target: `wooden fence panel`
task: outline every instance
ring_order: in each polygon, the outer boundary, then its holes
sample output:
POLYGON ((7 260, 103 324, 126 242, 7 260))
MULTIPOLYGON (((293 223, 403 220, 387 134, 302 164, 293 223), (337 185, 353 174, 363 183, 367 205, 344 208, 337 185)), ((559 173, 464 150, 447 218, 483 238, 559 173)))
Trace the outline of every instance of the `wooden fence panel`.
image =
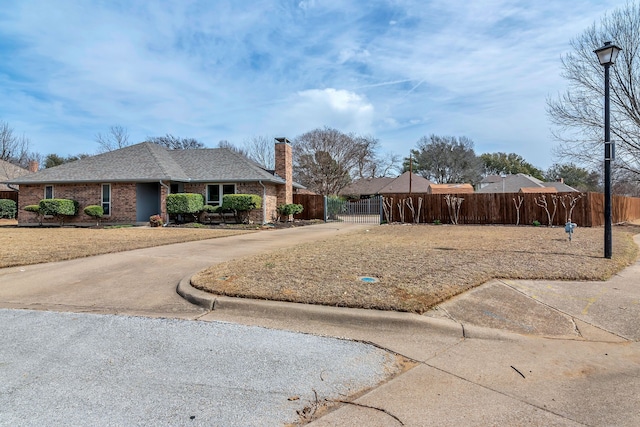
POLYGON ((320 195, 298 194, 293 194, 293 203, 299 204, 303 205, 303 212, 294 216, 295 219, 307 220, 320 219, 324 219, 324 196, 320 195))
POLYGON ((9 199, 15 201, 17 204, 18 200, 18 195, 19 193, 15 191, 0 191, 0 199, 9 199))
MULTIPOLYGON (((548 225, 548 216, 544 209, 535 202, 543 196, 550 212, 553 217, 553 225, 562 226, 567 222, 569 211, 568 201, 565 197, 565 208, 558 197, 554 209, 553 199, 549 193, 475 193, 469 194, 450 195, 464 199, 460 208, 458 224, 516 224, 518 211, 514 202, 522 198, 523 202, 520 208, 520 225, 529 225, 538 220, 543 225, 548 225)), ((419 223, 432 223, 437 220, 444 224, 451 223, 450 212, 443 194, 415 194, 411 194, 415 212, 419 214, 419 223), (423 199, 419 212, 419 199, 423 199)), ((581 227, 600 226, 604 224, 604 197, 602 193, 586 193, 577 202, 570 219, 581 227)), ((640 219, 640 198, 612 196, 612 214, 614 223, 640 219)), ((294 195, 294 202, 305 206, 302 214, 296 215, 296 219, 324 219, 324 197, 316 195, 294 195)), ((387 205, 391 202, 392 222, 400 222, 400 206, 404 206, 405 223, 415 221, 405 201, 409 196, 408 192, 384 195, 387 205)), ((577 193, 559 193, 559 197, 574 195, 577 193)))

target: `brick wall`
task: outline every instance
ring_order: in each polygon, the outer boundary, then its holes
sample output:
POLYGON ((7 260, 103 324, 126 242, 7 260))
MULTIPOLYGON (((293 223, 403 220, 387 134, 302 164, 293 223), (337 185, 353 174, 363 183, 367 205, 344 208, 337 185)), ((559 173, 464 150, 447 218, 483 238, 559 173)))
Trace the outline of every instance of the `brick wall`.
MULTIPOLYGON (((66 218, 64 223, 82 225, 92 225, 96 221, 84 214, 83 209, 89 205, 102 205, 102 183, 88 183, 86 184, 57 184, 53 185, 54 198, 72 199, 79 203, 79 212, 77 216, 66 218)), ((136 187, 135 183, 111 183, 111 215, 103 218, 102 222, 107 224, 114 223, 136 223, 136 187)), ((29 185, 23 184, 20 188, 20 194, 18 214, 18 220, 21 225, 37 224, 37 220, 34 214, 24 211, 24 207, 28 205, 37 205, 44 197, 45 185, 29 185)), ((55 219, 45 219, 43 223, 56 223, 55 219)))
MULTIPOLYGON (((102 199, 102 183, 89 183, 85 184, 53 184, 54 198, 62 198, 76 200, 79 204, 79 212, 77 216, 65 219, 65 223, 79 225, 92 225, 96 222, 90 217, 84 214, 83 209, 89 205, 101 205, 102 199)), ((103 217, 102 224, 116 224, 120 223, 135 224, 137 220, 136 211, 136 183, 111 183, 111 215, 103 217)), ((236 183, 236 192, 244 194, 256 194, 263 198, 263 208, 252 211, 250 215, 250 220, 261 225, 263 221, 263 212, 266 213, 265 222, 271 222, 277 218, 278 192, 284 186, 265 183, 266 193, 266 199, 263 194, 265 190, 259 182, 236 183)), ((24 206, 37 204, 44 198, 45 184, 37 185, 21 185, 18 212, 18 220, 21 225, 37 225, 37 219, 34 214, 24 211, 24 206)), ((206 183, 185 183, 184 192, 201 194, 206 197, 206 183)), ((162 210, 161 214, 166 220, 166 203, 167 189, 161 185, 161 202, 162 210)), ((43 223, 56 223, 55 219, 50 218, 43 221, 43 223)))
POLYGON ((275 145, 275 173, 286 181, 285 185, 280 187, 278 191, 278 205, 283 204, 289 204, 293 203, 293 188, 292 147, 286 138, 279 138, 275 139, 278 141, 275 145))
MULTIPOLYGON (((241 183, 236 183, 236 193, 241 194, 255 194, 263 198, 263 205, 266 209, 261 208, 250 212, 250 221, 257 223, 263 223, 263 212, 266 212, 265 222, 270 222, 277 218, 277 214, 276 210, 278 193, 278 187, 283 187, 267 183, 263 183, 266 190, 266 199, 264 195, 265 190, 259 182, 245 182, 241 183)), ((203 195, 206 199, 206 183, 184 183, 184 191, 187 193, 195 193, 203 195)))

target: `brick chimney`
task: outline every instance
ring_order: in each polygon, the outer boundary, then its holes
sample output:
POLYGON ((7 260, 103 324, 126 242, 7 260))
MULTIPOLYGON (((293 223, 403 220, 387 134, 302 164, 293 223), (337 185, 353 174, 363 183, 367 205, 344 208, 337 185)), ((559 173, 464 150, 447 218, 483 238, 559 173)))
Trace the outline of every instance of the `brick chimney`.
POLYGON ((293 203, 293 191, 292 152, 292 148, 288 139, 284 137, 275 138, 275 173, 286 181, 285 187, 278 190, 277 203, 278 205, 285 204, 289 204, 293 203))
POLYGON ((39 169, 39 164, 37 161, 31 160, 33 161, 29 161, 27 169, 31 172, 34 173, 38 171, 39 169))

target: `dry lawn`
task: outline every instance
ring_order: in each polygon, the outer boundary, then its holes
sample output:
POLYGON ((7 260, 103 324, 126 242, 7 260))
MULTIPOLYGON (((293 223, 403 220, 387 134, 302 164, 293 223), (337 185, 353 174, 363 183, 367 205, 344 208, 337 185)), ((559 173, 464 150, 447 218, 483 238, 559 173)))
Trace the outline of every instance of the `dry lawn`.
POLYGON ((14 266, 66 260, 96 255, 184 242, 222 237, 250 232, 245 230, 200 229, 190 228, 141 228, 135 227, 106 229, 74 228, 28 228, 0 227, 0 268, 14 266))
POLYGON ((572 242, 568 241, 564 228, 483 226, 387 225, 314 243, 214 266, 192 277, 193 286, 214 294, 327 305, 405 311, 421 313, 438 303, 493 278, 566 280, 604 280, 635 261, 638 255, 638 249, 631 237, 640 232, 639 226, 614 227, 614 254, 611 260, 603 259, 603 228, 577 228, 572 242), (364 283, 360 276, 376 277, 378 283, 364 283))

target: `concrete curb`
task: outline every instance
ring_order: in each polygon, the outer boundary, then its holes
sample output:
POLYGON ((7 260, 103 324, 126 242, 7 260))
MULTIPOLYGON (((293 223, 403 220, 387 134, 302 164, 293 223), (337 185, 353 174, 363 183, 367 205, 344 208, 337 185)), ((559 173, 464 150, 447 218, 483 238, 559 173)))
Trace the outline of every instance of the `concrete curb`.
MULTIPOLYGON (((199 290, 193 287, 189 276, 182 279, 177 288, 177 293, 188 301, 208 310, 236 312, 243 315, 265 318, 282 317, 289 319, 300 319, 338 324, 361 325, 361 326, 382 328, 397 327, 438 330, 439 332, 463 338, 463 329, 460 324, 448 319, 431 318, 412 313, 316 305, 298 303, 219 296, 199 290)), ((500 337, 504 339, 504 335, 488 330, 480 332, 479 328, 475 328, 474 337, 489 335, 494 338, 500 337)))

